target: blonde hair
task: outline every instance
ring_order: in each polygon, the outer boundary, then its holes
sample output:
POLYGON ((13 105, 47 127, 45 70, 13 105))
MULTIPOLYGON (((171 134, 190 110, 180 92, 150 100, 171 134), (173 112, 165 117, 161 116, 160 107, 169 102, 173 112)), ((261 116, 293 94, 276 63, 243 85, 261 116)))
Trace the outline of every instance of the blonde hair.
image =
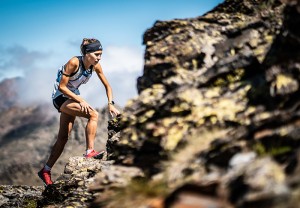
POLYGON ((83 38, 80 48, 80 51, 82 55, 85 55, 83 50, 83 46, 89 44, 96 42, 98 42, 100 41, 94 38, 83 38))

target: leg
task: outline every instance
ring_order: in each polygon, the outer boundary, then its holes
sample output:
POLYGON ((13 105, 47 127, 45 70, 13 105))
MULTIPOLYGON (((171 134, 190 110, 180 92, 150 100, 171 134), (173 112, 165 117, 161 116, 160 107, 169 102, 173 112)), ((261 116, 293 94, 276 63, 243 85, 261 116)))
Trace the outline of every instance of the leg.
POLYGON ((96 134, 97 127, 98 121, 98 112, 94 110, 90 109, 89 112, 86 113, 81 111, 81 106, 76 102, 72 100, 68 100, 61 106, 60 110, 65 113, 73 116, 77 116, 87 118, 88 120, 86 127, 85 134, 86 132, 86 149, 94 149, 94 142, 96 134))
POLYGON ((68 138, 73 126, 75 118, 75 116, 69 115, 65 113, 62 112, 60 118, 60 126, 58 135, 57 140, 53 147, 49 158, 46 164, 50 167, 52 167, 60 156, 63 151, 65 145, 68 140, 68 138))
POLYGON ((98 112, 95 112, 93 116, 91 116, 87 123, 85 131, 86 139, 86 149, 94 149, 94 144, 96 133, 98 122, 98 112))

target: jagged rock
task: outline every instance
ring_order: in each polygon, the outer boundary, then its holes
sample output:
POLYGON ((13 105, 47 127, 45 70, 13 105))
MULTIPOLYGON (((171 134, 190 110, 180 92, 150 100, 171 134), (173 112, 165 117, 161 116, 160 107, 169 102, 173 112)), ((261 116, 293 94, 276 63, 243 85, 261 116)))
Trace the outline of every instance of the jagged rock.
MULTIPOLYGON (((173 150, 182 143, 187 142, 190 132, 197 128, 206 128, 206 126, 218 126, 224 128, 242 126, 249 126, 246 134, 251 134, 254 121, 258 124, 256 128, 266 122, 266 118, 271 118, 275 115, 266 109, 275 104, 268 88, 274 86, 279 94, 286 93, 295 94, 298 88, 296 78, 282 78, 278 75, 276 79, 264 79, 264 71, 268 69, 265 62, 270 62, 269 50, 272 50, 275 40, 282 27, 283 17, 282 13, 284 6, 276 2, 271 8, 273 16, 266 16, 262 18, 260 9, 252 10, 251 15, 247 13, 229 13, 225 8, 238 2, 239 5, 252 5, 252 1, 227 1, 215 10, 199 18, 156 22, 153 28, 147 30, 144 36, 144 42, 146 48, 144 74, 138 81, 139 96, 127 105, 121 120, 122 126, 121 137, 115 148, 120 160, 134 155, 138 155, 131 160, 143 166, 141 159, 144 154, 161 155, 154 160, 158 161, 168 156, 163 153, 173 150), (257 104, 258 97, 263 97, 257 104)), ((254 4, 261 5, 256 0, 254 4)), ((283 110, 281 115, 287 115, 283 110)), ((154 167, 154 163, 148 167, 154 167)))
POLYGON ((230 206, 223 201, 215 197, 209 195, 211 191, 213 191, 214 187, 212 187, 216 184, 185 184, 184 186, 180 187, 173 192, 165 199, 163 208, 164 207, 180 207, 184 208, 186 207, 213 208, 229 208, 230 206))
POLYGON ((114 145, 118 142, 119 142, 120 136, 120 132, 119 132, 121 128, 120 125, 120 120, 122 115, 118 115, 117 117, 113 119, 108 121, 108 128, 107 126, 108 132, 108 139, 106 144, 106 148, 108 155, 109 158, 113 158, 114 149, 114 145))
POLYGON ((82 156, 80 157, 71 157, 66 165, 64 173, 55 181, 53 185, 48 185, 43 192, 43 197, 38 203, 39 206, 48 206, 63 207, 67 206, 80 207, 86 207, 94 198, 93 194, 89 190, 89 185, 94 182, 94 175, 104 167, 112 163, 97 159, 87 159, 82 156))
POLYGON ((143 177, 143 173, 140 169, 133 167, 126 167, 113 165, 113 161, 101 159, 87 159, 83 157, 71 157, 66 165, 64 172, 54 183, 53 185, 48 185, 42 193, 43 197, 38 200, 38 206, 43 207, 65 207, 69 206, 76 207, 87 207, 99 195, 99 191, 102 192, 105 190, 113 189, 126 186, 133 178, 143 177))
POLYGON ((119 165, 127 165, 141 168, 149 178, 149 183, 154 180, 166 181, 173 191, 186 184, 182 181, 199 182, 199 178, 214 176, 217 189, 223 189, 225 196, 218 193, 211 195, 212 199, 221 198, 233 206, 242 207, 257 203, 255 207, 263 206, 263 202, 269 203, 271 207, 275 207, 274 198, 291 201, 287 195, 296 192, 285 180, 287 174, 293 174, 297 169, 298 160, 295 155, 300 146, 299 139, 299 74, 300 33, 298 25, 300 20, 299 1, 288 1, 287 5, 277 0, 271 1, 247 0, 227 0, 211 11, 200 17, 167 21, 157 21, 144 35, 144 43, 146 47, 144 73, 138 80, 137 85, 139 96, 128 102, 121 117, 118 132, 114 132, 111 148, 112 157, 119 165), (223 185, 229 183, 234 186, 247 188, 239 193, 240 188, 223 185), (247 157, 245 152, 254 153, 247 157), (278 192, 273 190, 278 187, 278 192))
POLYGON ((37 207, 37 202, 42 198, 41 193, 42 193, 43 187, 33 186, 28 186, 24 185, 20 186, 2 185, 0 185, 0 206, 1 208, 22 207, 37 207))
POLYGON ((96 172, 101 169, 101 164, 102 166, 101 160, 97 160, 87 159, 85 157, 79 156, 78 157, 74 157, 70 158, 68 162, 65 167, 64 173, 67 174, 74 174, 86 172, 86 173, 91 172, 96 172))
POLYGON ((139 178, 144 177, 144 173, 138 168, 134 167, 127 167, 115 165, 112 165, 105 168, 101 168, 103 169, 95 175, 95 182, 90 187, 91 190, 101 190, 105 189, 121 187, 125 187, 130 181, 131 180, 135 178, 139 178))
POLYGON ((271 207, 280 203, 285 204, 288 199, 290 192, 289 188, 286 183, 285 175, 282 168, 276 163, 269 158, 262 158, 254 161, 249 164, 243 164, 238 167, 228 171, 227 175, 223 179, 222 184, 225 188, 227 193, 227 197, 235 206, 240 207, 271 207))

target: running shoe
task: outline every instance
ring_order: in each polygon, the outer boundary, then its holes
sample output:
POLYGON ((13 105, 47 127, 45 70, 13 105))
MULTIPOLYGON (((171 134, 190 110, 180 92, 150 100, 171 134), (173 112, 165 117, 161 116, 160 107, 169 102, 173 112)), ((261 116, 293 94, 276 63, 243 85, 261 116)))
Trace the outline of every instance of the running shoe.
POLYGON ((38 175, 43 182, 45 186, 52 184, 53 184, 52 180, 51 179, 51 171, 46 171, 43 167, 38 173, 38 175))
POLYGON ((98 152, 94 150, 93 150, 88 154, 84 154, 85 159, 86 158, 90 158, 101 159, 103 156, 105 152, 105 151, 98 152))

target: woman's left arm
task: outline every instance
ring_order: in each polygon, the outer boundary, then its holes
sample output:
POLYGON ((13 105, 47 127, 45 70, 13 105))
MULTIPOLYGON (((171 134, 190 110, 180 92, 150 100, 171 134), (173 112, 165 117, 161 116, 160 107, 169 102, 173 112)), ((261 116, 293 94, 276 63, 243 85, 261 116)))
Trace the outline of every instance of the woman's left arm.
POLYGON ((115 115, 116 116, 121 113, 115 107, 113 103, 112 104, 113 98, 113 94, 112 89, 110 85, 103 72, 101 65, 98 62, 94 67, 94 69, 98 76, 105 88, 107 97, 108 99, 108 108, 111 115, 111 116, 115 115))

